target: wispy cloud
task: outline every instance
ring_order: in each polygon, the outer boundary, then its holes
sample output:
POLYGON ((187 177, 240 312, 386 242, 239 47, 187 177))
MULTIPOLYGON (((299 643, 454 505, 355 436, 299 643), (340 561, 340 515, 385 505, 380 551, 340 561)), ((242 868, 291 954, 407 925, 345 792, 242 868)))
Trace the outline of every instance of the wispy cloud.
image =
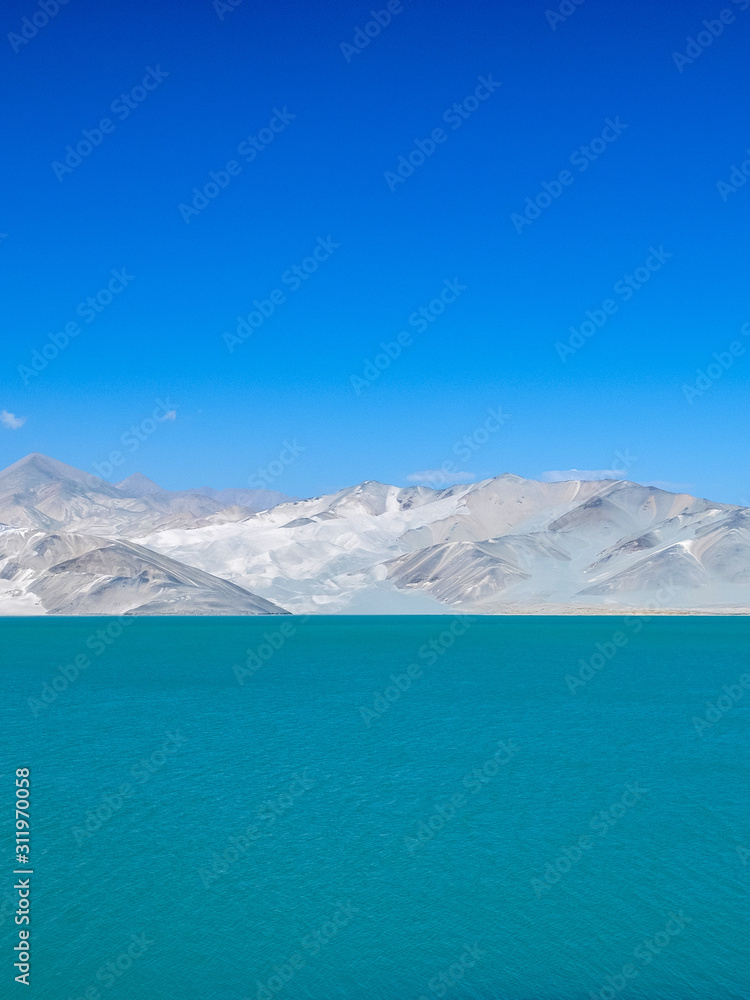
POLYGON ((645 481, 642 485, 653 487, 671 492, 682 492, 691 491, 696 488, 696 484, 686 483, 679 483, 667 481, 645 481))
POLYGON ((173 409, 165 412, 163 416, 158 419, 162 422, 167 421, 172 421, 176 420, 176 411, 177 410, 173 409))
POLYGON ((476 474, 462 471, 448 472, 442 469, 434 469, 432 470, 423 470, 408 475, 407 479, 409 482, 434 485, 449 485, 475 482, 477 478, 476 474))
POLYGON ((0 423, 6 428, 12 430, 18 430, 25 424, 27 417, 19 417, 12 413, 3 409, 0 413, 0 423))
POLYGON ((542 481, 549 482, 580 481, 619 480, 626 478, 627 470, 621 469, 585 470, 571 469, 570 470, 550 471, 542 473, 542 481))

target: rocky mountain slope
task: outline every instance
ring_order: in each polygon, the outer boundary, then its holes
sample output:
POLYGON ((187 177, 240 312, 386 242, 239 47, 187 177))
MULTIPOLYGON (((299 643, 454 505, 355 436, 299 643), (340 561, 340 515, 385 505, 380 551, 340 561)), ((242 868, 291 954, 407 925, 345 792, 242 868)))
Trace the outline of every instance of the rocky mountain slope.
POLYGON ((45 457, 33 454, 0 473, 0 588, 0 613, 120 614, 412 613, 617 612, 631 609, 725 611, 750 610, 750 510, 622 481, 540 483, 511 475, 437 491, 423 486, 401 488, 370 482, 314 499, 286 502, 258 512, 245 505, 253 491, 165 491, 139 474, 115 485, 45 457))
POLYGON ((109 540, 76 533, 49 534, 35 529, 20 529, 3 526, 0 530, 0 614, 138 615, 246 615, 285 614, 282 609, 238 586, 122 539, 109 540))
POLYGON ((241 519, 267 507, 269 499, 290 499, 281 494, 248 490, 212 491, 212 496, 200 490, 166 491, 142 475, 134 475, 116 485, 40 454, 32 454, 0 472, 0 521, 19 527, 33 527, 48 531, 74 530, 88 533, 134 537, 144 532, 182 526, 186 527, 216 516, 221 520, 241 519), (231 497, 223 498, 222 492, 230 493, 231 497))
POLYGON ((485 482, 436 491, 423 487, 398 488, 371 482, 328 496, 283 505, 233 524, 167 530, 147 536, 143 543, 179 560, 229 579, 296 612, 433 611, 437 608, 498 614, 510 608, 657 608, 750 607, 750 510, 620 481, 543 483, 505 474, 485 482))

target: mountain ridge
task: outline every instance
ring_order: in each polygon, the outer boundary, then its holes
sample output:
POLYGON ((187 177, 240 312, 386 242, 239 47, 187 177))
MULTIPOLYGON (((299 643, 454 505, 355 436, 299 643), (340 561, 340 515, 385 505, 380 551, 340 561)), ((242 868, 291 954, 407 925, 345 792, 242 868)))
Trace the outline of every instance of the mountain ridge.
POLYGON ((596 605, 613 611, 652 604, 658 607, 750 606, 750 593, 741 570, 730 574, 716 553, 723 546, 735 546, 724 558, 750 568, 750 510, 622 480, 542 482, 506 474, 483 481, 436 490, 424 486, 394 487, 371 481, 324 496, 281 505, 238 523, 190 531, 169 530, 144 538, 144 543, 183 561, 221 575, 300 613, 342 613, 387 596, 392 607, 394 590, 401 595, 405 612, 411 597, 434 600, 439 608, 500 614, 508 606, 571 608, 596 605), (707 538, 702 547, 709 566, 696 567, 696 557, 688 545, 701 530, 707 538), (608 555, 604 568, 597 563, 608 555))
POLYGON ((193 523, 221 514, 226 521, 229 509, 233 518, 242 519, 281 499, 291 499, 271 491, 235 491, 243 494, 244 504, 239 504, 234 496, 223 498, 220 490, 210 495, 199 490, 168 491, 138 472, 115 484, 39 453, 31 453, 0 472, 0 520, 19 527, 34 527, 52 531, 79 531, 133 537, 148 531, 193 523))
POLYGON ((507 473, 485 480, 436 489, 422 484, 399 487, 371 480, 311 499, 290 498, 262 511, 226 501, 242 499, 252 491, 211 489, 166 491, 139 472, 114 485, 35 452, 0 472, 0 613, 96 613, 92 608, 121 607, 134 614, 379 613, 622 613, 649 607, 658 612, 745 613, 750 606, 750 509, 622 480, 539 482, 507 473), (65 556, 51 565, 39 560, 39 548, 65 556))

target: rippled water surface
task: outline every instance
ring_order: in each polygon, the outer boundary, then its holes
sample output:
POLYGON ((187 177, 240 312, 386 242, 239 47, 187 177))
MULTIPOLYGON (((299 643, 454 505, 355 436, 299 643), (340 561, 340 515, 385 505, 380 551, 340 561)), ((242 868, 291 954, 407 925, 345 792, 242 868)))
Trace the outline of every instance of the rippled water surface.
POLYGON ((742 618, 526 618, 490 619, 357 617, 309 619, 94 619, 0 620, 3 657, 0 752, 3 847, 0 875, 1 971, 8 993, 23 991, 14 981, 12 792, 15 768, 29 766, 32 774, 32 988, 22 995, 40 998, 217 1000, 431 998, 713 1000, 750 997, 750 822, 748 766, 750 623, 742 618))

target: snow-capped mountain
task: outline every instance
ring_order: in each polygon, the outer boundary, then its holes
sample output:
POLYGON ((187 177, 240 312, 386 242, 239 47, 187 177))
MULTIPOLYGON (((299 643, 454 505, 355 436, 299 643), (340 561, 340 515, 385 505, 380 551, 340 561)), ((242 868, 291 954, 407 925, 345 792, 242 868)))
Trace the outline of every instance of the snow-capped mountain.
POLYGON ((677 609, 750 606, 750 510, 620 481, 543 483, 504 475, 483 482, 435 491, 425 487, 396 488, 371 481, 326 497, 284 504, 236 523, 151 533, 142 543, 181 561, 229 579, 295 612, 425 612, 451 609, 494 614, 509 610, 653 607, 677 609))
POLYGON ((91 474, 34 452, 0 472, 0 520, 18 527, 35 527, 47 531, 74 530, 88 533, 134 537, 143 532, 170 527, 193 525, 202 518, 210 519, 218 514, 223 521, 229 508, 242 508, 233 512, 233 517, 243 518, 276 502, 289 499, 282 494, 251 490, 225 491, 232 495, 225 498, 222 491, 208 491, 211 495, 201 490, 167 491, 138 473, 117 484, 111 484, 91 474))
POLYGON ((115 486, 48 458, 33 454, 0 474, 0 613, 135 614, 421 613, 612 612, 636 609, 745 612, 750 606, 750 510, 622 481, 542 483, 507 474, 478 483, 436 490, 421 486, 400 488, 369 481, 324 497, 288 502, 257 512, 242 504, 252 491, 165 491, 139 474, 115 486))
POLYGON ((0 614, 136 615, 246 615, 285 614, 282 609, 236 585, 119 538, 107 539, 73 533, 48 534, 32 529, 6 529, 0 533, 0 614))

